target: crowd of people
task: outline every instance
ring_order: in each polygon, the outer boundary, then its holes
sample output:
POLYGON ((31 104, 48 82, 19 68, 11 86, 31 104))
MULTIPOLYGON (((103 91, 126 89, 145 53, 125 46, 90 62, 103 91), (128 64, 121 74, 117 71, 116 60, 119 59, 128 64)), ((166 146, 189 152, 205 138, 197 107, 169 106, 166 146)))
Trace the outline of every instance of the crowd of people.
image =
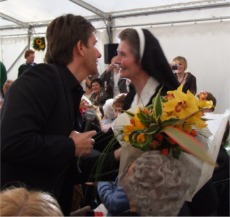
MULTIPOLYGON (((1 110, 1 188, 0 199, 1 214, 22 216, 27 215, 53 216, 85 215, 93 215, 95 208, 102 202, 108 215, 129 216, 154 216, 201 215, 206 216, 218 214, 219 202, 218 193, 211 179, 207 182, 195 196, 192 202, 186 202, 184 196, 189 183, 186 170, 179 160, 162 155, 153 151, 146 152, 129 165, 123 178, 123 187, 117 184, 118 171, 121 154, 120 144, 116 139, 113 147, 109 150, 109 143, 114 136, 111 124, 124 111, 135 106, 148 106, 161 89, 160 95, 165 95, 168 90, 175 90, 182 84, 184 93, 190 90, 195 96, 197 92, 196 77, 191 73, 186 71, 188 65, 186 58, 177 55, 169 65, 158 40, 148 29, 135 29, 127 28, 121 31, 118 36, 120 40, 117 50, 117 55, 113 57, 107 69, 100 75, 97 68, 97 60, 102 56, 96 45, 95 27, 83 17, 67 14, 56 18, 49 25, 46 32, 47 44, 45 63, 35 64, 34 50, 27 50, 25 54, 26 63, 19 67, 18 79, 11 81, 1 77, 1 94, 4 101, 1 110), (84 203, 80 200, 78 206, 73 206, 73 198, 78 196, 84 199, 84 203), (98 161, 103 158, 103 163, 99 164, 101 175, 98 176, 98 161), (85 115, 89 109, 94 110, 95 114, 85 115), (74 207, 80 207, 84 212, 76 212, 74 207), (39 203, 43 209, 39 211, 39 203), (90 209, 83 208, 90 205, 90 209), (21 198, 15 202, 15 198, 21 198), (96 192, 95 196, 91 195, 96 192)), ((207 97, 211 96, 214 103, 212 110, 206 112, 213 112, 216 104, 215 98, 210 92, 205 92, 207 97)), ((225 171, 230 167, 226 165, 229 160, 229 155, 224 163, 225 171)), ((227 172, 223 178, 230 178, 227 172)), ((203 97, 204 93, 199 93, 198 97, 203 97)))

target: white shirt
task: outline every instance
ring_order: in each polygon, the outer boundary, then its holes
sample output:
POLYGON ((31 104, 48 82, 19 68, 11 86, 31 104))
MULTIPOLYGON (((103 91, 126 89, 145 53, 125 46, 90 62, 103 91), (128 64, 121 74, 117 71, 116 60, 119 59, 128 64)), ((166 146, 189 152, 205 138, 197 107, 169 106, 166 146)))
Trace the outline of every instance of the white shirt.
POLYGON ((149 77, 149 78, 144 87, 141 93, 141 95, 140 97, 136 94, 133 101, 131 105, 131 107, 139 105, 146 106, 149 102, 151 98, 156 91, 156 90, 159 85, 158 81, 153 78, 154 77, 149 77))
POLYGON ((120 72, 116 73, 115 71, 113 74, 114 83, 113 92, 113 96, 117 96, 120 92, 118 85, 118 84, 120 77, 120 72))

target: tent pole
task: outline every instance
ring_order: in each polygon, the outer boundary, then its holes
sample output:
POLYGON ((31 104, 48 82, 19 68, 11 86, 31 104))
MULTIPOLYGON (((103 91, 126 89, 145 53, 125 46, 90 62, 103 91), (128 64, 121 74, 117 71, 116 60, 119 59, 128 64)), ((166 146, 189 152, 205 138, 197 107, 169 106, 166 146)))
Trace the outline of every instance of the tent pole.
POLYGON ((106 25, 106 30, 108 35, 109 43, 113 43, 113 37, 112 30, 113 32, 112 28, 113 29, 112 19, 110 15, 110 19, 109 17, 107 24, 106 25))
POLYGON ((11 70, 17 62, 20 58, 21 58, 22 54, 23 56, 28 47, 26 46, 19 55, 9 68, 8 67, 7 74, 10 70, 11 72, 11 70))
POLYGON ((29 26, 28 31, 28 46, 27 44, 28 49, 30 49, 31 39, 31 35, 32 37, 33 30, 32 26, 29 26))

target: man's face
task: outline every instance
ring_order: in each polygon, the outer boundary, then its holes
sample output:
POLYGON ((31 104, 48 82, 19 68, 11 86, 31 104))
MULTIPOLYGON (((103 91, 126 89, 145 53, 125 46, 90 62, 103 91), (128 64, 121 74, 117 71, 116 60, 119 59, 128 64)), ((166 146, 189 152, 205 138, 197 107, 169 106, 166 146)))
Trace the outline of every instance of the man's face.
POLYGON ((35 56, 35 55, 31 53, 31 55, 30 53, 28 57, 27 55, 26 62, 28 64, 32 64, 34 62, 35 56))
POLYGON ((88 75, 94 75, 98 73, 97 65, 98 63, 98 58, 102 57, 101 56, 101 53, 99 51, 96 47, 96 43, 97 43, 96 37, 94 33, 93 32, 90 38, 89 38, 87 50, 86 48, 85 53, 85 61, 88 72, 88 75))
POLYGON ((118 47, 118 55, 115 61, 116 63, 120 65, 120 76, 123 78, 127 78, 131 80, 136 79, 138 78, 140 70, 141 70, 140 64, 136 63, 135 60, 134 55, 132 52, 130 45, 125 41, 121 41, 118 47))

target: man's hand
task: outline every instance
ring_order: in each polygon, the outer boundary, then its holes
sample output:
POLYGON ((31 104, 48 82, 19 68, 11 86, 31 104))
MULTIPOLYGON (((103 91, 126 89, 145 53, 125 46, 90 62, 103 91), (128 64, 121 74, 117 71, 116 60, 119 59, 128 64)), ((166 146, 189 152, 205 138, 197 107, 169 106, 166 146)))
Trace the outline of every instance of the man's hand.
POLYGON ((95 143, 94 139, 91 138, 96 135, 96 131, 90 131, 82 133, 80 133, 76 131, 72 131, 70 135, 68 136, 74 141, 75 147, 75 156, 82 157, 87 156, 91 154, 91 151, 93 147, 94 142, 95 143))

